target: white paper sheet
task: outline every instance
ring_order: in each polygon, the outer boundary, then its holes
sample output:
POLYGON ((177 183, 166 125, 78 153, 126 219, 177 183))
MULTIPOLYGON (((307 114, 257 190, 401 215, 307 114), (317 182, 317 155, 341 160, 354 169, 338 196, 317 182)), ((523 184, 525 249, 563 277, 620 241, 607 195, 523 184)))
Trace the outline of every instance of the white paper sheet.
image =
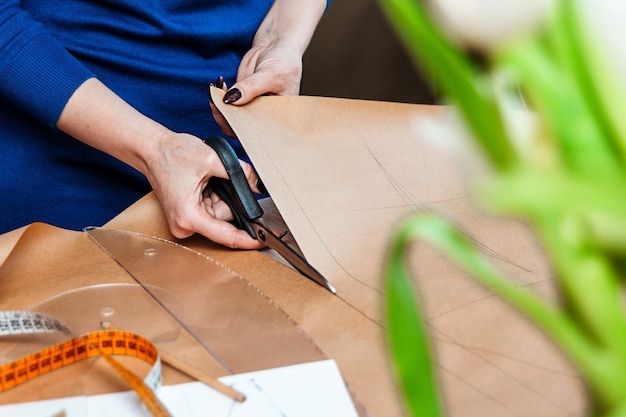
MULTIPOLYGON (((246 395, 246 402, 238 403, 199 382, 160 387, 158 396, 166 407, 174 417, 249 417, 359 417, 334 360, 327 360, 223 377, 219 379, 246 395)), ((134 392, 126 392, 85 397, 73 397, 0 406, 0 417, 51 417, 62 411, 69 417, 132 417, 149 415, 134 392)))

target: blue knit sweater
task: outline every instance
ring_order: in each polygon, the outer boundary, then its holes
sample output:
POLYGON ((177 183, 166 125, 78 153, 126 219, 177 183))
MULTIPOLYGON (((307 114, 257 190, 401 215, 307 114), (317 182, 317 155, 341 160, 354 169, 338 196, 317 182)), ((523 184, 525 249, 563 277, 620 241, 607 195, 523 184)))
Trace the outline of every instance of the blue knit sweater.
POLYGON ((224 75, 229 85, 233 83, 240 59, 249 48, 256 29, 270 7, 272 0, 62 0, 3 0, 0 4, 0 169, 0 233, 37 221, 44 222, 71 229, 103 224, 149 191, 149 185, 141 174, 109 156, 93 149, 62 133, 54 127, 63 108, 71 95, 86 79, 95 76, 138 110, 175 131, 191 133, 201 138, 221 133, 213 121, 207 101, 207 85, 220 75, 224 75))

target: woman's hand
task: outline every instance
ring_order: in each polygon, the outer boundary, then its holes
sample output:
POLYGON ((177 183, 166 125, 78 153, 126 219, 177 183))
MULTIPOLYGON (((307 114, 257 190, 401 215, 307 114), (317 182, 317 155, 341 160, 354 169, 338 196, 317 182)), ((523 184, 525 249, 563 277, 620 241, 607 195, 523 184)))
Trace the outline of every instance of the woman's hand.
POLYGON ((237 82, 225 95, 224 102, 228 104, 245 104, 257 97, 264 94, 281 95, 299 95, 302 72, 302 53, 292 45, 284 44, 264 44, 262 45, 255 45, 246 53, 241 62, 238 71, 237 82))
POLYGON ((302 72, 302 57, 310 41, 327 4, 326 0, 276 0, 256 33, 251 48, 244 56, 238 69, 237 82, 225 93, 224 102, 228 104, 242 105, 248 103, 258 96, 266 94, 281 95, 299 95, 302 72))
MULTIPOLYGON (((183 134, 174 134, 160 141, 156 159, 150 163, 150 173, 148 177, 163 208, 171 231, 177 238, 185 238, 197 232, 209 238, 213 241, 232 248, 255 249, 263 246, 262 242, 251 238, 247 233, 228 223, 233 217, 228 205, 215 193, 207 189, 208 182, 213 177, 228 178, 219 157, 213 149, 194 136, 183 134)), ((253 192, 260 192, 256 187, 257 175, 249 165, 240 161, 253 192)))
MULTIPOLYGON (((160 201, 173 236, 184 238, 197 232, 215 242, 229 247, 250 249, 259 248, 264 245, 228 222, 232 217, 230 210, 218 196, 205 190, 209 180, 213 176, 228 178, 220 159, 213 149, 192 135, 176 133, 140 113, 96 79, 88 80, 75 91, 65 107, 57 123, 59 129, 89 145, 107 153, 140 171, 147 177, 160 201)), ((243 168, 254 192, 258 192, 256 185, 257 178, 250 166, 244 163, 243 168)))

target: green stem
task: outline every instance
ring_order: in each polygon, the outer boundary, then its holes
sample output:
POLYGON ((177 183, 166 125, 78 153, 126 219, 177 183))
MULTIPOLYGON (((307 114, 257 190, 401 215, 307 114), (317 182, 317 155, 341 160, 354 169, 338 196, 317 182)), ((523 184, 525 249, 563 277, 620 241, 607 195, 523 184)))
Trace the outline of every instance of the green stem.
POLYGON ((589 333, 601 347, 616 353, 626 364, 626 325, 619 282, 610 264, 601 253, 588 247, 585 232, 584 222, 580 222, 580 216, 566 216, 563 220, 554 216, 548 216, 536 221, 537 229, 558 272, 565 303, 581 326, 585 326, 589 333))

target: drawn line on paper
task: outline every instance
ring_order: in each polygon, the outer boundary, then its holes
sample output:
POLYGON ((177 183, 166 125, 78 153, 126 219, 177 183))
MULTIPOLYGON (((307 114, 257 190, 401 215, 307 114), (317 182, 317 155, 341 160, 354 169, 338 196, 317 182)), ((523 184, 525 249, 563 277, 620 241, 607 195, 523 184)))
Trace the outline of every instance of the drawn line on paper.
POLYGON ((318 240, 324 248, 326 253, 335 263, 347 275, 358 282, 379 293, 382 294, 379 289, 359 280, 350 273, 334 255, 322 237, 300 201, 289 183, 285 178, 277 165, 263 142, 255 135, 256 142, 263 150, 271 164, 274 172, 280 179, 282 183, 288 191, 299 210, 299 211, 306 220, 314 234, 317 236, 318 240))
MULTIPOLYGON (((446 315, 465 308, 474 304, 479 303, 487 299, 492 298, 499 298, 498 294, 494 292, 488 292, 482 296, 457 305, 449 309, 430 316, 427 318, 430 320, 436 319, 446 315)), ((529 288, 545 282, 552 282, 547 278, 541 280, 523 284, 519 285, 529 288)), ((482 288, 488 291, 490 290, 480 283, 476 283, 476 288, 482 288)), ((517 310, 514 310, 521 314, 523 314, 517 310)))
MULTIPOLYGON (((423 201, 422 203, 410 193, 382 166, 369 147, 370 153, 400 197, 406 202, 406 207, 415 213, 428 209, 423 201)), ((313 223, 305 211, 301 203, 296 197, 291 188, 274 162, 273 158, 269 158, 274 167, 275 171, 281 179, 283 183, 288 189, 301 212, 307 220, 311 228, 338 266, 343 269, 348 276, 355 280, 379 293, 382 293, 378 289, 373 288, 369 285, 362 282, 347 271, 345 267, 330 253, 328 245, 324 241, 313 223)), ((515 262, 472 237, 468 236, 481 252, 485 254, 528 272, 535 272, 515 262)), ((469 381, 439 364, 437 365, 443 370, 464 383, 485 397, 490 399, 496 403, 500 404, 513 414, 518 415, 516 411, 504 404, 498 399, 481 390, 469 381)), ((451 339, 430 323, 427 323, 431 328, 447 338, 446 342, 451 343, 482 359, 482 357, 467 347, 462 345, 457 341, 451 339)), ((340 297, 345 302, 352 307, 364 314, 364 316, 379 326, 383 327, 379 322, 369 317, 358 308, 346 300, 340 297)), ((429 204, 460 200, 468 197, 463 197, 431 202, 429 204)), ((270 155, 260 139, 258 142, 264 149, 267 155, 270 155)), ((476 300, 459 307, 461 308, 479 300, 476 300)), ((521 361, 521 359, 511 357, 511 359, 521 361)), ((507 375, 519 383, 513 376, 507 375)), ((534 363, 528 365, 537 366, 534 363)), ((356 211, 362 210, 360 209, 353 209, 356 211)), ((490 295, 486 297, 491 297, 495 295, 490 295)), ((551 401, 544 396, 548 401, 551 401)))
MULTIPOLYGON (((425 205, 411 193, 409 189, 406 187, 383 166, 367 144, 364 142, 370 154, 379 167, 381 172, 385 175, 390 185, 395 189, 398 196, 406 203, 408 208, 414 213, 426 211, 425 205)), ((483 361, 488 363, 506 376, 534 394, 547 401, 558 409, 563 410, 561 406, 528 384, 512 375, 504 369, 466 346, 461 345, 458 341, 452 339, 428 322, 429 327, 447 337, 455 345, 483 361)), ((483 253, 489 256, 528 272, 534 272, 519 263, 497 252, 481 242, 470 236, 465 231, 461 231, 466 237, 471 242, 483 253)), ((439 364, 440 368, 444 369, 473 388, 479 391, 484 396, 500 404, 514 414, 519 414, 514 410, 512 410, 509 406, 493 396, 482 391, 472 383, 457 375, 439 364)), ((512 360, 520 360, 507 355, 502 355, 512 360)), ((484 296, 483 299, 493 297, 494 294, 484 296)), ((466 306, 478 300, 473 301, 464 305, 466 306)))
MULTIPOLYGON (((378 288, 363 281, 352 274, 341 261, 332 252, 328 244, 320 233, 301 202, 273 159, 264 143, 256 136, 256 142, 263 150, 271 164, 275 173, 289 192, 298 209, 321 244, 325 248, 326 253, 345 274, 354 281, 372 290, 378 294, 383 296, 383 292, 378 288)), ((427 205, 414 195, 410 191, 402 182, 390 173, 383 165, 364 138, 360 137, 370 156, 375 162, 381 172, 396 192, 399 197, 405 202, 405 206, 414 213, 418 213, 432 210, 427 205)), ((528 272, 534 272, 529 269, 519 264, 499 253, 472 237, 461 231, 469 240, 475 244, 479 251, 493 258, 509 264, 528 272)), ((380 327, 384 326, 375 318, 370 316, 362 309, 337 293, 339 298, 352 308, 364 315, 366 318, 380 327)), ((461 200, 469 197, 465 196, 445 200, 435 201, 429 204, 461 200)))
MULTIPOLYGON (((434 337, 433 339, 456 346, 460 348, 469 354, 488 364, 492 367, 496 369, 508 378, 535 395, 551 404, 553 406, 561 411, 566 411, 562 406, 529 384, 513 375, 491 360, 477 352, 480 351, 496 354, 504 358, 524 364, 536 369, 542 370, 558 376, 567 377, 573 377, 571 375, 560 372, 537 365, 513 356, 478 348, 466 346, 453 339, 430 323, 426 324, 435 332, 445 337, 445 339, 434 337)), ((437 361, 436 366, 453 376, 485 397, 501 405, 514 414, 519 415, 517 411, 512 409, 505 403, 498 398, 482 390, 472 382, 450 370, 437 361)))
MULTIPOLYGON (((254 377, 249 379, 241 380, 229 385, 233 388, 246 393, 247 400, 243 403, 232 400, 222 406, 214 407, 211 411, 210 415, 216 417, 240 417, 253 415, 257 415, 265 417, 291 417, 281 409, 277 401, 264 388, 254 377)), ((211 400, 208 400, 205 395, 195 392, 190 395, 183 392, 176 396, 175 403, 170 404, 170 410, 174 416, 197 417, 205 415, 199 410, 205 410, 207 406, 211 406, 211 400)))
MULTIPOLYGON (((427 318, 427 320, 434 320, 455 312, 456 311, 463 309, 470 306, 481 302, 487 299, 498 297, 496 293, 491 292, 485 294, 482 296, 475 299, 470 300, 466 302, 455 306, 447 310, 441 312, 437 314, 432 315, 427 318)), ((483 286, 477 283, 477 287, 481 287, 483 286)))
POLYGON ((472 389, 478 393, 485 398, 489 399, 495 403, 500 405, 508 411, 513 415, 523 417, 525 416, 521 415, 498 398, 482 390, 458 374, 443 366, 439 363, 437 363, 437 367, 442 371, 445 372, 472 389))
MULTIPOLYGON (((571 379, 577 379, 576 375, 548 368, 528 361, 521 358, 495 351, 478 347, 467 346, 462 344, 445 333, 432 322, 432 320, 459 309, 466 307, 471 304, 477 303, 483 301, 488 298, 497 297, 497 294, 489 294, 484 297, 467 303, 463 305, 438 315, 429 317, 426 321, 426 325, 432 330, 429 333, 432 340, 456 346, 485 362, 530 392, 545 400, 561 411, 567 411, 559 404, 529 384, 517 378, 488 358, 485 354, 497 355, 501 357, 554 375, 571 379)), ((455 374, 450 369, 446 369, 440 364, 437 365, 441 368, 474 389, 483 394, 481 390, 470 382, 455 374)), ((499 402, 489 395, 485 394, 486 397, 499 402)))
MULTIPOLYGON (((381 295, 384 294, 379 289, 361 281, 354 277, 334 255, 329 248, 305 210, 302 204, 295 194, 289 183, 286 180, 281 171, 275 162, 264 143, 257 135, 253 135, 257 145, 262 149, 271 165, 275 174, 279 177, 282 183, 287 189, 293 200, 296 204, 301 214, 305 218, 311 229, 315 234, 327 253, 339 268, 344 271, 347 276, 381 295)), ((364 311, 339 294, 334 294, 349 306, 363 315, 367 319, 376 325, 382 328, 382 324, 379 321, 365 313, 364 311)), ((247 119, 250 124, 254 125, 254 121, 247 119)))
POLYGON ((438 342, 456 346, 471 353, 476 356, 487 361, 483 356, 478 354, 478 352, 483 352, 486 354, 496 355, 509 360, 540 370, 550 373, 554 375, 577 379, 578 377, 574 374, 568 373, 545 367, 518 357, 488 349, 475 346, 468 346, 454 339, 430 322, 426 322, 426 325, 433 331, 428 333, 431 335, 431 339, 438 342))
MULTIPOLYGON (((395 189, 398 196, 406 203, 406 207, 410 209, 414 213, 432 211, 426 204, 419 199, 393 175, 389 171, 380 161, 365 141, 363 142, 371 156, 378 166, 381 172, 385 177, 393 189, 395 189)), ((532 271, 511 259, 492 249, 461 230, 461 233, 477 247, 482 252, 493 258, 497 259, 528 272, 532 271)), ((435 203, 446 202, 443 200, 434 202, 435 203)), ((466 195, 462 197, 468 198, 466 195)))
POLYGON ((330 208, 318 208, 315 210, 320 211, 336 212, 338 211, 353 212, 359 212, 376 211, 389 209, 410 208, 414 212, 423 207, 423 211, 431 210, 428 205, 459 201, 469 199, 469 196, 461 196, 459 197, 452 197, 447 199, 443 199, 424 202, 417 203, 411 202, 406 202, 399 204, 380 205, 373 207, 361 207, 339 208, 334 207, 330 208))
MULTIPOLYGON (((541 370, 551 373, 555 375, 573 379, 580 380, 580 377, 576 374, 553 369, 527 361, 527 360, 512 356, 504 354, 503 353, 479 347, 467 347, 475 352, 478 356, 483 357, 479 352, 484 352, 485 354, 489 354, 498 356, 541 370)), ((483 359, 491 363, 490 359, 484 358, 483 359)))
MULTIPOLYGON (((256 390, 255 394, 259 394, 267 401, 267 405, 271 408, 271 412, 276 412, 275 417, 290 417, 282 411, 275 401, 271 397, 255 379, 251 377, 251 379, 245 381, 241 381, 232 385, 233 388, 244 389, 244 388, 240 386, 245 384, 248 388, 244 390, 251 396, 250 390, 256 390)), ((239 403, 232 401, 230 409, 226 417, 237 417, 237 409, 241 407, 241 403, 239 403)))

